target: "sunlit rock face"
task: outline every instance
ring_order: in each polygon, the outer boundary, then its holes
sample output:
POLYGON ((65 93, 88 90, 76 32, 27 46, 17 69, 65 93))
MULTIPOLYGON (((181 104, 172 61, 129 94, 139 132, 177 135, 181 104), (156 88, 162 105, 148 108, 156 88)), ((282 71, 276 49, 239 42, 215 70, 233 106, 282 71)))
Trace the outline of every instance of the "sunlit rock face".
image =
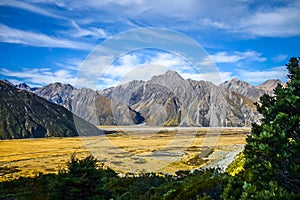
POLYGON ((283 82, 276 80, 269 80, 258 86, 254 86, 246 82, 236 79, 229 80, 219 85, 215 85, 210 82, 201 80, 183 79, 177 72, 169 70, 165 74, 154 76, 149 81, 140 81, 136 80, 100 91, 96 91, 86 88, 77 89, 68 84, 54 83, 48 85, 40 88, 31 88, 25 84, 21 84, 15 87, 25 90, 30 91, 44 98, 50 102, 61 105, 75 114, 96 125, 128 125, 143 124, 151 126, 201 126, 205 127, 212 126, 236 127, 249 126, 254 122, 259 122, 260 117, 253 103, 259 101, 260 96, 266 93, 272 95, 275 87, 283 82))

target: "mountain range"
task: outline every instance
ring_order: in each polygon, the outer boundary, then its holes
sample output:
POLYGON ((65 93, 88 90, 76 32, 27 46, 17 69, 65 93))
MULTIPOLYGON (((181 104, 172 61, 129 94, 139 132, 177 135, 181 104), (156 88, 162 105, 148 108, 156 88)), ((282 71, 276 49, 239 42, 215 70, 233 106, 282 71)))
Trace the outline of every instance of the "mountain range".
POLYGON ((140 81, 136 80, 100 91, 96 91, 86 88, 78 89, 69 84, 53 83, 43 87, 37 88, 31 88, 25 83, 13 86, 20 90, 25 90, 45 99, 50 103, 60 105, 82 118, 95 125, 131 125, 140 124, 154 126, 216 126, 236 127, 249 126, 254 122, 259 122, 260 116, 253 103, 259 101, 259 97, 265 93, 272 95, 274 89, 278 84, 284 84, 279 80, 269 80, 258 86, 254 86, 246 82, 236 79, 229 80, 219 85, 206 81, 198 81, 190 79, 183 79, 176 71, 167 71, 165 74, 154 76, 148 81, 140 81))
POLYGON ((103 134, 103 132, 87 121, 75 115, 62 106, 50 102, 40 97, 33 93, 18 88, 7 82, 0 81, 0 139, 32 138, 53 137, 65 137, 83 135, 96 135, 103 134))

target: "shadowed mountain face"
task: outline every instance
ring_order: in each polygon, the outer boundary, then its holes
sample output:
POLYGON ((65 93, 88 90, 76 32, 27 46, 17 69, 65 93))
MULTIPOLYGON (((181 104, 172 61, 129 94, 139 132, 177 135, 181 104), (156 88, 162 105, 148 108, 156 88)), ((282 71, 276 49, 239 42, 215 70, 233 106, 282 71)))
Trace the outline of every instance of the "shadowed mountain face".
MULTIPOLYGON (((272 94, 272 90, 276 85, 272 80, 256 87, 242 81, 235 79, 225 82, 218 86, 206 81, 185 80, 176 72, 168 70, 165 74, 153 77, 148 81, 134 81, 101 91, 95 91, 85 88, 77 89, 68 84, 54 83, 31 91, 49 101, 63 106, 77 115, 96 125, 131 125, 143 123, 152 126, 250 126, 252 122, 259 122, 259 115, 253 103, 259 100, 259 97, 265 93, 272 94)), ((31 90, 27 86, 23 86, 29 91, 31 90)))
POLYGON ((46 100, 30 92, 16 88, 6 82, 0 81, 0 123, 0 139, 27 138, 33 138, 50 137, 52 136, 61 137, 83 135, 90 135, 101 134, 102 132, 93 125, 82 119, 74 115, 69 111, 63 107, 49 102, 46 100))

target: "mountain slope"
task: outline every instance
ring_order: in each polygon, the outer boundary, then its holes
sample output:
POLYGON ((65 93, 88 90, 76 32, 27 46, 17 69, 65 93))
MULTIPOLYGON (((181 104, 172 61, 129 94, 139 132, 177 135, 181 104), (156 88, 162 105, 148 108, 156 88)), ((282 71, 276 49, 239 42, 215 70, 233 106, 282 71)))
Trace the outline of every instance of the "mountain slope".
POLYGON ((165 74, 154 76, 148 81, 139 81, 135 80, 125 84, 99 91, 94 91, 87 88, 77 89, 68 84, 54 83, 31 91, 49 101, 63 106, 75 114, 96 125, 131 125, 143 123, 150 126, 251 126, 251 122, 259 122, 260 116, 256 110, 254 102, 258 101, 261 94, 273 92, 258 88, 237 79, 233 79, 217 86, 210 82, 205 81, 185 80, 176 71, 167 71, 165 74))
POLYGON ((239 80, 236 78, 234 78, 221 84, 220 86, 228 89, 234 92, 245 96, 255 102, 259 101, 260 96, 267 92, 266 91, 260 88, 258 88, 246 82, 239 80))
POLYGON ((110 88, 109 91, 102 92, 102 95, 105 95, 114 101, 123 103, 141 114, 145 119, 146 124, 154 126, 244 126, 248 126, 253 122, 259 122, 259 116, 253 104, 253 101, 244 96, 222 87, 216 86, 212 83, 203 81, 185 80, 176 72, 169 71, 162 75, 155 76, 150 80, 146 82, 138 81, 133 81, 123 85, 120 85, 115 88, 110 88))
POLYGON ((51 103, 44 99, 32 93, 22 90, 20 90, 0 80, 0 122, 0 139, 27 138, 35 138, 56 136, 59 137, 83 135, 90 135, 101 134, 102 132, 93 125, 74 115, 66 109, 58 105, 51 103))
MULTIPOLYGON (((96 125, 116 125, 120 124, 125 125, 130 125, 139 123, 143 122, 143 118, 139 117, 139 113, 136 112, 126 105, 119 102, 115 102, 96 91, 86 88, 77 89, 72 86, 68 84, 57 83, 53 83, 46 86, 37 89, 32 92, 39 96, 44 98, 49 101, 57 104, 62 106, 66 108, 70 111, 82 118, 96 125)), ((109 89, 105 91, 109 93, 109 89)))
POLYGON ((278 84, 282 85, 284 84, 281 80, 277 79, 272 79, 268 80, 261 84, 257 86, 256 87, 256 88, 271 92, 272 91, 276 88, 278 84))

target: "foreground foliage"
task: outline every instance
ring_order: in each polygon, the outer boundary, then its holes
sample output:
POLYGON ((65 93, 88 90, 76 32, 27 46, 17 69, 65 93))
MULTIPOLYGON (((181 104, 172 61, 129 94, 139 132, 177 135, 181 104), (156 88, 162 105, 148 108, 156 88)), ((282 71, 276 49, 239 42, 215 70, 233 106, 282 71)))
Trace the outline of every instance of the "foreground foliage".
POLYGON ((221 173, 217 170, 197 171, 192 172, 184 171, 179 171, 176 176, 149 173, 143 174, 137 177, 129 174, 124 177, 119 177, 112 169, 105 169, 97 164, 97 160, 93 157, 89 156, 81 160, 72 155, 71 161, 67 162, 67 170, 62 170, 56 175, 45 175, 41 174, 35 178, 22 178, 8 182, 0 183, 0 199, 91 199, 159 199, 174 200, 178 199, 182 200, 187 199, 220 199, 223 190, 223 186, 227 184, 225 177, 226 175, 221 173))
POLYGON ((285 86, 279 85, 274 91, 274 96, 265 95, 261 97, 260 101, 257 105, 258 110, 263 116, 261 125, 253 124, 251 135, 247 139, 247 144, 244 151, 245 159, 244 171, 237 176, 231 179, 223 195, 224 199, 300 199, 300 108, 300 75, 299 58, 292 57, 287 65, 287 68, 289 72, 288 77, 290 79, 285 86))

